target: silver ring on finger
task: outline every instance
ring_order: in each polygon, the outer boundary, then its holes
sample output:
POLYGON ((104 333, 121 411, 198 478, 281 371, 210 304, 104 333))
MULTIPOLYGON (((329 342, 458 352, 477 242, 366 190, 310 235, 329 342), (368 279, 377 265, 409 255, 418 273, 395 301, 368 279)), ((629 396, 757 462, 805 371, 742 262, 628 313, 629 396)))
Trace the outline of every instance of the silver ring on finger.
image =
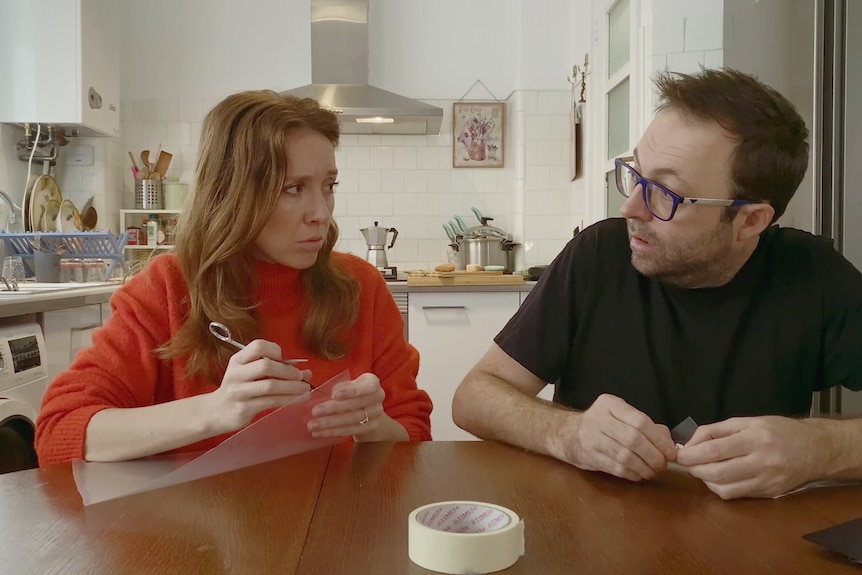
POLYGON ((364 414, 364 418, 358 423, 361 425, 365 425, 368 423, 369 419, 367 410, 365 408, 361 408, 364 414))

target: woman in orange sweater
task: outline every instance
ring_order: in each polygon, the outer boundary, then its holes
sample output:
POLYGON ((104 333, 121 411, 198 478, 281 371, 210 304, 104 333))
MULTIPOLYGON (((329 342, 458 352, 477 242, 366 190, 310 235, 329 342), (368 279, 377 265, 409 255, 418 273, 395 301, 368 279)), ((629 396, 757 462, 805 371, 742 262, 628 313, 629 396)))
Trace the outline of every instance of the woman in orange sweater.
POLYGON ((171 451, 194 451, 211 448, 274 408, 286 405, 310 390, 308 381, 319 385, 346 369, 354 379, 334 385, 331 398, 315 407, 308 428, 315 437, 351 436, 357 441, 430 440, 430 398, 416 387, 418 352, 404 340, 402 318, 378 270, 358 257, 332 252, 339 231, 332 217, 337 176, 335 152, 340 133, 336 116, 313 101, 263 91, 232 94, 209 112, 202 127, 194 193, 178 221, 176 252, 159 256, 111 297, 112 315, 93 335, 93 346, 79 352, 69 369, 56 377, 46 391, 37 424, 36 446, 41 466, 81 458, 94 461, 126 460, 171 451), (226 323, 236 340, 250 343, 239 352, 214 338, 207 329, 211 320, 226 323), (282 358, 308 358, 301 369, 279 362, 282 358))

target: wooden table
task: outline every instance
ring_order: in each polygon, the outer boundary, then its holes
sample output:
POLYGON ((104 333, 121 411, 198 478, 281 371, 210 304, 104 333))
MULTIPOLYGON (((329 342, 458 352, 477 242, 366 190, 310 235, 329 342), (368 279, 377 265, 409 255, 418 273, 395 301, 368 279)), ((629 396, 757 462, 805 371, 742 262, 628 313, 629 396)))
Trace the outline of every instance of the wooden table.
POLYGON ((0 574, 118 574, 133 573, 160 574, 295 573, 331 452, 325 449, 196 481, 84 508, 72 477, 71 464, 0 475, 0 574))
POLYGON ((462 499, 496 503, 516 511, 525 521, 526 555, 504 573, 531 574, 586 573, 694 573, 861 574, 861 569, 801 538, 803 534, 862 516, 862 486, 813 490, 777 500, 723 501, 688 475, 668 472, 649 483, 635 484, 601 474, 583 472, 557 461, 491 442, 428 442, 418 443, 342 445, 83 509, 68 465, 0 476, 0 573, 294 573, 306 575, 419 574, 431 573, 411 563, 407 555, 407 515, 418 506, 436 501, 462 499))

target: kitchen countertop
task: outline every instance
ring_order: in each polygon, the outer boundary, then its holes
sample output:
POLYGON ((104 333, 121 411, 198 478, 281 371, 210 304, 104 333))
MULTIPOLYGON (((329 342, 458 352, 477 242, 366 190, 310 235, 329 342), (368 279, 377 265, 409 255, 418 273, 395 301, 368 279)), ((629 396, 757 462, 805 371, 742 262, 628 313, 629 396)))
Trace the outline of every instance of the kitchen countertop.
MULTIPOLYGON (((94 304, 106 303, 115 290, 119 288, 122 284, 115 282, 104 282, 103 284, 74 287, 41 293, 14 295, 0 294, 0 318, 4 318, 51 311, 94 304)), ((23 290, 28 289, 25 282, 19 287, 23 290)))
MULTIPOLYGON (((5 318, 108 302, 111 296, 122 284, 115 282, 106 282, 103 284, 74 287, 41 293, 16 295, 0 295, 0 318, 5 318)), ((455 286, 408 286, 406 281, 386 281, 391 293, 435 293, 458 292, 529 292, 537 282, 527 281, 518 285, 502 285, 480 286, 471 285, 455 286)), ((20 287, 26 291, 26 283, 20 287)))
POLYGON ((441 286, 409 286, 406 281, 386 281, 387 285, 391 293, 435 293, 458 292, 530 292, 536 283, 535 281, 526 281, 522 284, 514 285, 463 285, 441 286))

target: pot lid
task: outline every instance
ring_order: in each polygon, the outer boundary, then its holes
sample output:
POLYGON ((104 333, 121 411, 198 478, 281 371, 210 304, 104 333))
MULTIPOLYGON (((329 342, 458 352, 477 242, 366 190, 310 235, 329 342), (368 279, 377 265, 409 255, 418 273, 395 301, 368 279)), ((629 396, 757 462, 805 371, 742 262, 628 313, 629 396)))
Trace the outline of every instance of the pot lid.
POLYGON ((481 225, 468 228, 461 233, 465 239, 472 239, 491 238, 505 240, 510 238, 509 234, 502 230, 493 226, 481 225))

